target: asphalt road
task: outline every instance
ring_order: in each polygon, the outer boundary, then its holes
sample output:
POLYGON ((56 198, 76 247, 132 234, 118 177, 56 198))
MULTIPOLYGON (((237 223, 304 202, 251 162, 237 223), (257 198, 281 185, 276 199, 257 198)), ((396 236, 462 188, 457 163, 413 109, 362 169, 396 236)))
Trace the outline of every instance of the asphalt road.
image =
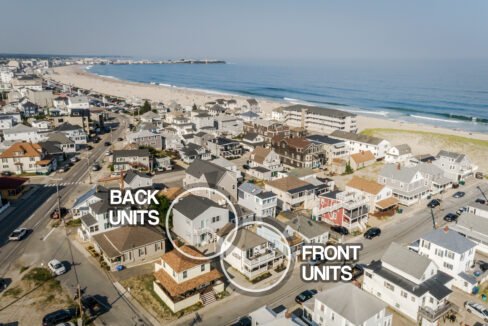
MULTIPOLYGON (((205 308, 199 313, 202 318, 202 325, 228 325, 264 305, 274 307, 281 304, 289 308, 298 307, 294 301, 295 296, 305 290, 314 288, 319 290, 323 290, 334 286, 334 283, 323 282, 311 283, 305 283, 300 279, 299 268, 295 268, 291 276, 282 287, 267 295, 253 296, 234 294, 227 298, 220 304, 212 305, 205 308), (222 309, 224 304, 228 309, 222 309)), ((409 209, 409 213, 395 216, 396 221, 382 228, 381 236, 372 240, 367 240, 361 237, 349 241, 363 244, 363 249, 360 254, 360 262, 367 263, 380 258, 391 242, 395 242, 406 245, 416 240, 433 229, 432 220, 430 210, 426 208, 426 200, 409 209)), ((482 196, 476 186, 481 184, 484 191, 488 194, 488 184, 484 180, 482 184, 480 180, 470 179, 470 183, 458 190, 465 191, 467 196, 456 200, 450 196, 457 190, 451 190, 444 195, 442 205, 435 210, 436 226, 441 228, 447 223, 442 220, 445 214, 452 212, 482 196)), ((175 321, 172 325, 188 325, 193 315, 175 321)))
MULTIPOLYGON (((104 271, 87 260, 86 252, 80 252, 75 246, 71 246, 73 253, 74 261, 72 261, 67 238, 64 228, 52 229, 49 225, 49 213, 57 206, 56 187, 43 187, 43 185, 36 185, 32 192, 22 200, 15 204, 15 209, 5 219, 0 222, 0 277, 5 277, 5 275, 14 264, 22 266, 35 266, 44 265, 53 258, 58 259, 70 267, 67 273, 59 277, 63 287, 73 292, 77 282, 73 267, 75 267, 82 288, 86 289, 86 294, 96 295, 110 310, 100 318, 97 323, 109 325, 133 325, 138 313, 114 287, 112 282, 104 271), (16 242, 6 242, 11 231, 20 226, 31 230, 29 236, 22 241, 16 242)), ((78 186, 74 183, 83 181, 87 176, 91 167, 87 165, 86 160, 81 160, 65 173, 57 174, 51 181, 60 184, 59 191, 61 206, 65 203, 71 192, 78 186)), ((103 144, 105 140, 110 140, 111 135, 107 134, 90 152, 89 157, 90 165, 104 155, 106 148, 103 144)), ((128 118, 122 115, 116 115, 119 126, 112 134, 113 139, 122 136, 126 129, 122 127, 128 123, 128 118)))

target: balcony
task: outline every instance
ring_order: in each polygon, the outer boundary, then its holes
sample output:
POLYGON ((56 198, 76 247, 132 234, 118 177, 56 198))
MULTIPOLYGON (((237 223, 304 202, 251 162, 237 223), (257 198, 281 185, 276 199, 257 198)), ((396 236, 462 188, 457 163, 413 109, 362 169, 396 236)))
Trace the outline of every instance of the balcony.
POLYGON ((276 255, 276 252, 273 250, 269 250, 271 251, 267 251, 267 253, 259 255, 260 256, 254 256, 252 259, 244 258, 244 263, 252 268, 252 266, 253 266, 268 262, 270 260, 274 259, 276 255))
POLYGON ((440 318, 442 317, 450 311, 452 311, 457 312, 458 308, 458 307, 449 302, 448 302, 435 309, 433 309, 429 307, 419 307, 419 309, 418 314, 419 318, 423 318, 431 322, 435 322, 436 321, 440 318))

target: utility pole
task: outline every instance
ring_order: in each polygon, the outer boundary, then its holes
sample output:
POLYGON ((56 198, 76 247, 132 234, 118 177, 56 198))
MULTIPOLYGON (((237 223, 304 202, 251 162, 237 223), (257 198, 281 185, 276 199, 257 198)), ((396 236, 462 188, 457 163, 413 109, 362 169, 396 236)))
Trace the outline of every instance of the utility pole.
POLYGON ((431 216, 433 225, 433 229, 436 229, 435 217, 434 213, 434 209, 433 208, 429 209, 431 210, 431 216))

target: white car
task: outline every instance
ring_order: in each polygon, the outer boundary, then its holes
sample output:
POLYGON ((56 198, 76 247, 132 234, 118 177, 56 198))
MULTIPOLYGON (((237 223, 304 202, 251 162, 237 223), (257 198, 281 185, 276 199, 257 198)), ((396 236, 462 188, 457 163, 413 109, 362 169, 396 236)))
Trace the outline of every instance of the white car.
POLYGON ((468 312, 473 314, 481 318, 482 319, 486 322, 488 321, 488 309, 483 305, 478 303, 467 301, 464 306, 467 311, 468 312))
POLYGON ((65 273, 66 273, 66 269, 64 265, 58 260, 56 259, 52 259, 48 264, 48 266, 52 273, 59 276, 65 273))
POLYGON ((78 162, 79 158, 75 156, 74 158, 73 156, 70 160, 71 163, 74 163, 78 162))
POLYGON ((111 151, 107 151, 106 150, 105 155, 108 156, 112 155, 111 151))
POLYGON ((19 241, 23 239, 27 234, 27 229, 25 228, 18 228, 20 229, 15 229, 9 236, 9 240, 12 241, 19 241))

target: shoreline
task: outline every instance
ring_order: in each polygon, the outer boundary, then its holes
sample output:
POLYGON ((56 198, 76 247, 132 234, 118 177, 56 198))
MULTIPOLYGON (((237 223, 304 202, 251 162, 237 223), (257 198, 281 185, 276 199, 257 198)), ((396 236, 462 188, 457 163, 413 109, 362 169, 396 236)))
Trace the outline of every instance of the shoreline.
MULTIPOLYGON (((168 103, 173 100, 184 106, 196 104, 201 106, 206 102, 220 98, 229 99, 234 99, 238 101, 244 101, 247 97, 240 95, 229 94, 224 92, 187 88, 170 85, 148 84, 118 79, 114 77, 105 76, 101 76, 86 70, 86 66, 75 65, 52 68, 52 73, 48 74, 49 77, 59 82, 79 87, 84 89, 88 89, 109 95, 127 98, 137 98, 168 103)), ((427 124, 399 121, 401 120, 392 120, 385 118, 371 117, 370 114, 365 114, 354 112, 357 116, 359 130, 384 128, 411 131, 420 131, 451 135, 488 141, 488 133, 484 133, 450 129, 427 124)), ((273 109, 281 106, 292 105, 292 103, 287 101, 279 101, 256 97, 266 117, 270 117, 273 109)))

